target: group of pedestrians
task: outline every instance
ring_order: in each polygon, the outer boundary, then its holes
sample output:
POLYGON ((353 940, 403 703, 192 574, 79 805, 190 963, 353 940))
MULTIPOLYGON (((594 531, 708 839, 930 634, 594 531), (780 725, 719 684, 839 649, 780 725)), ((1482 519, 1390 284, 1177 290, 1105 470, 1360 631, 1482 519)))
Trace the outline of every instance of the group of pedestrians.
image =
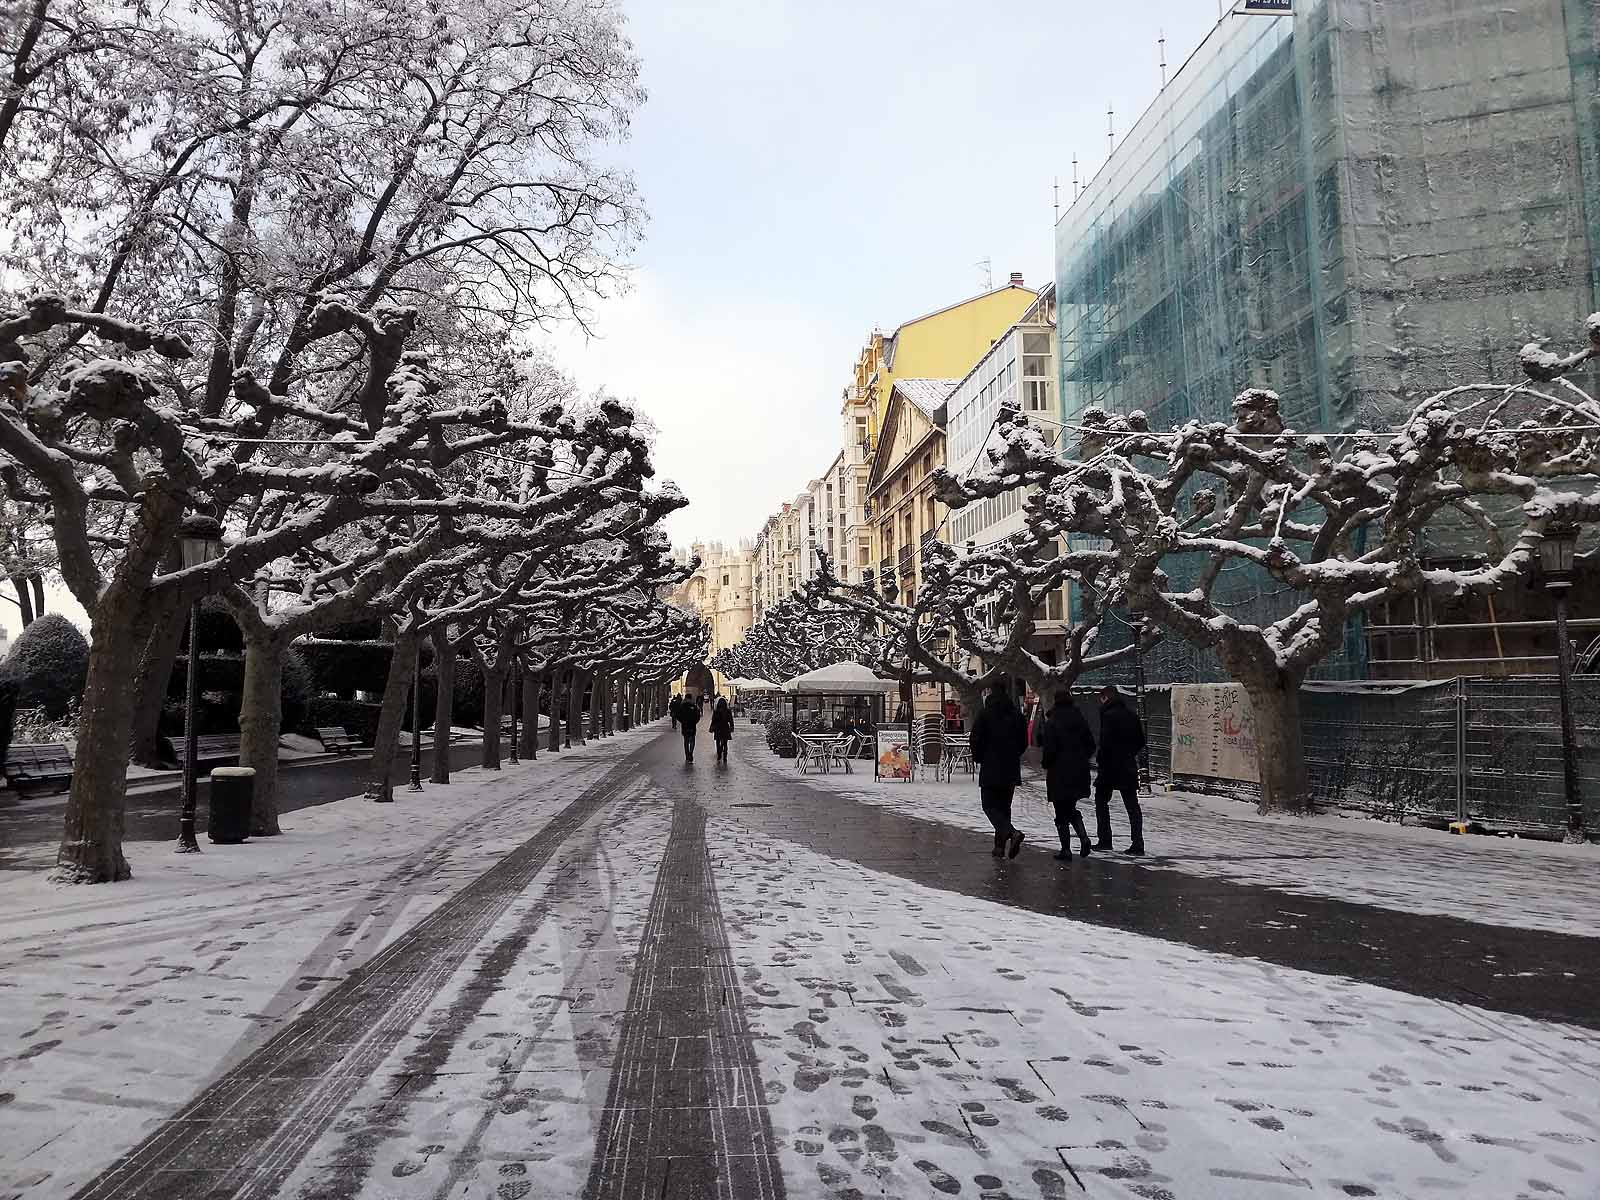
MULTIPOLYGON (((703 718, 704 700, 698 697, 673 695, 669 707, 673 728, 682 731, 686 765, 693 765, 698 723, 703 718)), ((720 764, 727 763, 727 749, 733 733, 733 716, 726 698, 718 697, 714 706, 709 727, 716 744, 716 761, 720 764)))
MULTIPOLYGON (((1061 845, 1057 860, 1071 859, 1071 834, 1076 833, 1083 858, 1092 851, 1078 802, 1091 794, 1091 757, 1096 767, 1093 784, 1097 836, 1092 849, 1112 850, 1109 804, 1113 792, 1120 793, 1131 825, 1128 855, 1144 855, 1142 815, 1138 799, 1138 758, 1146 744, 1143 726, 1116 688, 1108 686, 1100 693, 1100 735, 1098 741, 1067 690, 1058 692, 1048 716, 1034 730, 1061 845)), ((1003 680, 994 683, 973 725, 970 750, 979 770, 978 779, 983 810, 994 828, 994 856, 1016 858, 1026 835, 1011 822, 1013 794, 1021 779, 1021 759, 1029 744, 1028 724, 1011 695, 1009 685, 1003 680)))

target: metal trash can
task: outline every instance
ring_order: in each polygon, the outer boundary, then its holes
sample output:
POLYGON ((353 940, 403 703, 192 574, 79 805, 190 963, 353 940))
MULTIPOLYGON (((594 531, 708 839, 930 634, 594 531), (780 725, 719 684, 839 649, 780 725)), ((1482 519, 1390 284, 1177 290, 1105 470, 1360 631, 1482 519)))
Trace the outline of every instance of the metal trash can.
POLYGON ((210 773, 208 836, 213 843, 232 844, 243 842, 249 836, 252 815, 255 772, 253 768, 235 767, 220 767, 210 773))

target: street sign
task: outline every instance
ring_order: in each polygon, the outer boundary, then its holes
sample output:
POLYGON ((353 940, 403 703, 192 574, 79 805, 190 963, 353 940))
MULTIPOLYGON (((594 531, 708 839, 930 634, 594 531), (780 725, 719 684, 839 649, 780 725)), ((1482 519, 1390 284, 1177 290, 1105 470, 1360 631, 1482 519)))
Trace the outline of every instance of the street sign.
POLYGON ((1241 15, 1293 15, 1293 0, 1242 0, 1239 8, 1234 10, 1241 15))

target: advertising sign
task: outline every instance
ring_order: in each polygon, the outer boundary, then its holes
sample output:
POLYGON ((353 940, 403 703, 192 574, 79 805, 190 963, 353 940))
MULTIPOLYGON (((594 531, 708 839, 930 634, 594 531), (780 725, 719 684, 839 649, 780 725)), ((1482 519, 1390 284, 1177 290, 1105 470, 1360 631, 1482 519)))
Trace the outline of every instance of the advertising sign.
POLYGON ((1292 0, 1241 0, 1240 7, 1234 11, 1242 15, 1293 15, 1292 0))
POLYGON ((1256 732, 1250 702, 1244 688, 1236 684, 1211 684, 1203 685, 1173 685, 1171 693, 1172 721, 1172 774, 1260 782, 1256 732))
POLYGON ((876 774, 879 779, 910 780, 912 776, 912 766, 909 731, 905 727, 881 726, 876 730, 876 774))

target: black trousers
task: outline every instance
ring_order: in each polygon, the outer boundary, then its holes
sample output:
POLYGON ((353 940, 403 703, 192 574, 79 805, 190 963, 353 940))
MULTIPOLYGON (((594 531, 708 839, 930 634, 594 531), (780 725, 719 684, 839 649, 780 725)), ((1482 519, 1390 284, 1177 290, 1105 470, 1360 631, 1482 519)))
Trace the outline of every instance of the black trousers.
POLYGON ((696 738, 696 731, 691 727, 685 727, 682 734, 686 761, 692 761, 694 753, 696 738))
POLYGON ((730 739, 723 737, 716 737, 716 756, 719 761, 726 761, 727 757, 727 750, 730 739))
POLYGON ((1003 847, 1014 831, 1011 819, 1014 786, 980 786, 982 809, 994 828, 995 847, 1003 847))
POLYGON ((1111 841, 1109 803, 1113 791, 1120 792, 1130 825, 1131 845, 1142 848, 1142 811, 1139 804, 1137 789, 1137 767, 1130 764, 1127 768, 1118 770, 1100 769, 1095 781, 1094 797, 1097 829, 1097 844, 1109 845, 1111 841))
POLYGON ((1047 794, 1055 815, 1054 821, 1063 851, 1070 853, 1070 835, 1075 831, 1082 847, 1087 848, 1089 841, 1084 820, 1077 806, 1081 797, 1067 795, 1068 789, 1064 786, 1047 782, 1047 794))

